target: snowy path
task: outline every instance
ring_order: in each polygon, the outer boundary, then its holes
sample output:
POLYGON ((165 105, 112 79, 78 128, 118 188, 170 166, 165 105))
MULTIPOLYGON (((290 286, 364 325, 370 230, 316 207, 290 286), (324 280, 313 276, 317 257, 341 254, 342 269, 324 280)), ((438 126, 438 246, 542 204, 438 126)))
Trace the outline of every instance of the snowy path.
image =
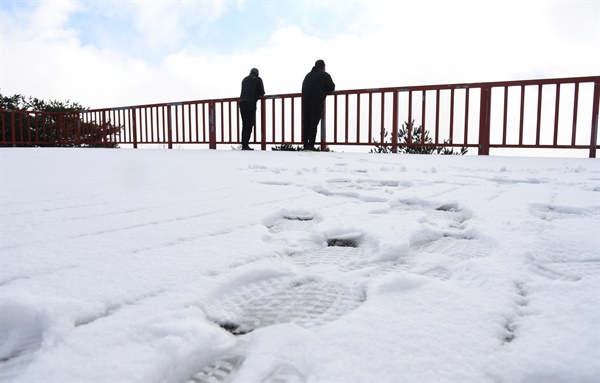
POLYGON ((0 380, 4 382, 403 382, 528 382, 533 381, 600 382, 600 162, 595 159, 538 159, 487 157, 451 157, 329 153, 44 149, 1 149, 1 321, 0 380))

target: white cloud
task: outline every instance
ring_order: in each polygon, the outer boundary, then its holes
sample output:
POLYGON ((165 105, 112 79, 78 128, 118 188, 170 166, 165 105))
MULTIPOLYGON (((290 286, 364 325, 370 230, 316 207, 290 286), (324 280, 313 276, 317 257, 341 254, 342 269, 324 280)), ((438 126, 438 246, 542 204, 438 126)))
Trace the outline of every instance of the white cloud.
POLYGON ((225 4, 223 0, 217 0, 208 2, 189 1, 185 2, 169 2, 161 1, 147 2, 149 1, 131 3, 130 10, 132 18, 137 31, 144 37, 148 45, 155 45, 162 46, 177 43, 184 39, 188 38, 188 28, 195 25, 194 31, 206 31, 210 26, 214 22, 222 15, 225 10, 225 4))
MULTIPOLYGON (((82 10, 82 4, 74 1, 37 3, 33 15, 8 14, 3 16, 1 85, 3 94, 25 94, 47 99, 75 100, 91 108, 238 96, 240 81, 252 67, 259 67, 269 94, 299 92, 302 80, 316 59, 324 59, 338 89, 351 89, 425 84, 523 79, 530 77, 597 75, 600 55, 598 28, 598 3, 567 3, 560 5, 542 2, 399 1, 395 2, 372 0, 365 3, 364 18, 354 23, 365 28, 351 28, 352 34, 339 34, 328 39, 316 37, 298 24, 278 28, 259 48, 242 50, 229 54, 209 52, 192 39, 178 51, 161 56, 159 60, 147 61, 132 53, 122 52, 113 46, 99 47, 82 42, 79 32, 68 25, 69 16, 82 10)), ((213 4, 200 13, 203 2, 179 3, 129 3, 130 17, 142 39, 160 46, 179 39, 185 42, 185 24, 216 22, 225 10, 223 1, 213 4)), ((238 2, 236 7, 246 7, 245 2, 238 2)))

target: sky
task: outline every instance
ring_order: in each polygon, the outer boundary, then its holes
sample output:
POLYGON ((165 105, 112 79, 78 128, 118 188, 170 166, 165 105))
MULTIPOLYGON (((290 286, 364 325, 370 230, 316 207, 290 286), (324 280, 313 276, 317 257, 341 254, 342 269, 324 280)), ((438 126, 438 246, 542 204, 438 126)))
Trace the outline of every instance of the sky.
POLYGON ((256 383, 360 382, 597 383, 600 379, 600 159, 576 159, 254 151, 93 149, 71 148, 0 148, 0 378, 1 382, 256 383))
POLYGON ((254 66, 260 70, 267 94, 295 93, 300 91, 302 80, 317 59, 324 60, 338 90, 401 86, 598 75, 600 71, 600 3, 596 1, 445 1, 437 0, 415 1, 268 1, 194 1, 23 1, 1 0, 0 90, 3 95, 20 94, 50 100, 71 100, 92 108, 127 106, 153 103, 235 97, 239 96, 241 81, 254 66))

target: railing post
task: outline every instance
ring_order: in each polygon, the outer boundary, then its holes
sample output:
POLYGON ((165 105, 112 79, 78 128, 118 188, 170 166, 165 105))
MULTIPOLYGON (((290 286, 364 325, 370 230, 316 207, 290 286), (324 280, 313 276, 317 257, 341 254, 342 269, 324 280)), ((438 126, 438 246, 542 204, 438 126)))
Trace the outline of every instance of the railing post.
POLYGON ((102 114, 102 137, 103 147, 106 148, 107 146, 106 138, 107 134, 107 128, 106 115, 106 111, 103 111, 102 114))
POLYGON ((137 125, 136 120, 137 122, 136 115, 136 107, 130 107, 129 111, 130 111, 132 118, 131 117, 132 125, 132 129, 133 149, 137 149, 138 144, 137 139, 137 125))
MULTIPOLYGON (((489 155, 490 137, 490 96, 491 90, 489 86, 485 86, 481 88, 480 112, 479 133, 479 142, 478 155, 489 155)), ((468 143, 468 137, 465 137, 465 143, 468 143)))
POLYGON ((74 131, 75 137, 75 143, 77 147, 81 147, 81 111, 79 111, 78 110, 77 115, 76 128, 75 126, 76 131, 74 131))
POLYGON ((392 153, 398 153, 398 114, 399 113, 398 106, 398 91, 394 89, 393 100, 393 106, 392 135, 391 140, 392 138, 392 153))
MULTIPOLYGON (((60 147, 61 146, 63 145, 63 138, 62 129, 63 131, 62 125, 64 113, 58 113, 54 115, 57 117, 56 141, 60 147)), ((50 116, 50 119, 52 119, 52 116, 50 116)))
POLYGON ((600 103, 600 81, 596 80, 594 87, 593 107, 590 144, 589 158, 596 158, 596 151, 598 132, 599 105, 600 103))
POLYGON ((172 137, 172 115, 171 111, 172 107, 171 105, 167 105, 168 123, 168 129, 167 133, 168 139, 168 149, 172 149, 173 148, 172 137))
POLYGON ((215 103, 210 101, 209 106, 209 149, 216 149, 216 134, 215 109, 215 103))
MULTIPOLYGON (((266 101, 264 97, 261 97, 260 102, 260 107, 261 123, 260 132, 261 136, 260 138, 261 146, 261 150, 266 150, 266 101)), ((256 129, 256 125, 254 130, 256 136, 257 127, 256 129)), ((273 103, 273 109, 274 107, 274 101, 273 103)), ((256 117, 255 120, 256 122, 256 117)))
POLYGON ((16 141, 16 133, 14 117, 15 115, 14 111, 12 111, 10 112, 11 118, 11 131, 13 147, 15 147, 17 146, 16 141))

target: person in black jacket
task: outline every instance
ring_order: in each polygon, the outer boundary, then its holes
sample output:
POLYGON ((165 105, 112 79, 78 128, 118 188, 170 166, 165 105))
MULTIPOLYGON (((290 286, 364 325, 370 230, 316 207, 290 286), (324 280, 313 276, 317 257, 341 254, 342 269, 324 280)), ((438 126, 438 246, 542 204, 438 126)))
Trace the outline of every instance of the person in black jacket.
POLYGON ((263 82, 259 75, 258 69, 252 68, 249 75, 244 78, 241 85, 241 93, 239 101, 239 109, 242 120, 242 150, 254 150, 249 147, 249 142, 255 122, 256 110, 256 103, 260 97, 264 96, 265 92, 263 82))
POLYGON ((314 146, 317 132, 318 124, 321 119, 323 112, 325 99, 327 94, 335 90, 335 85, 330 75, 325 70, 325 64, 323 60, 317 60, 314 67, 305 77, 302 86, 302 106, 303 128, 303 138, 304 150, 313 151, 317 150, 314 146))

